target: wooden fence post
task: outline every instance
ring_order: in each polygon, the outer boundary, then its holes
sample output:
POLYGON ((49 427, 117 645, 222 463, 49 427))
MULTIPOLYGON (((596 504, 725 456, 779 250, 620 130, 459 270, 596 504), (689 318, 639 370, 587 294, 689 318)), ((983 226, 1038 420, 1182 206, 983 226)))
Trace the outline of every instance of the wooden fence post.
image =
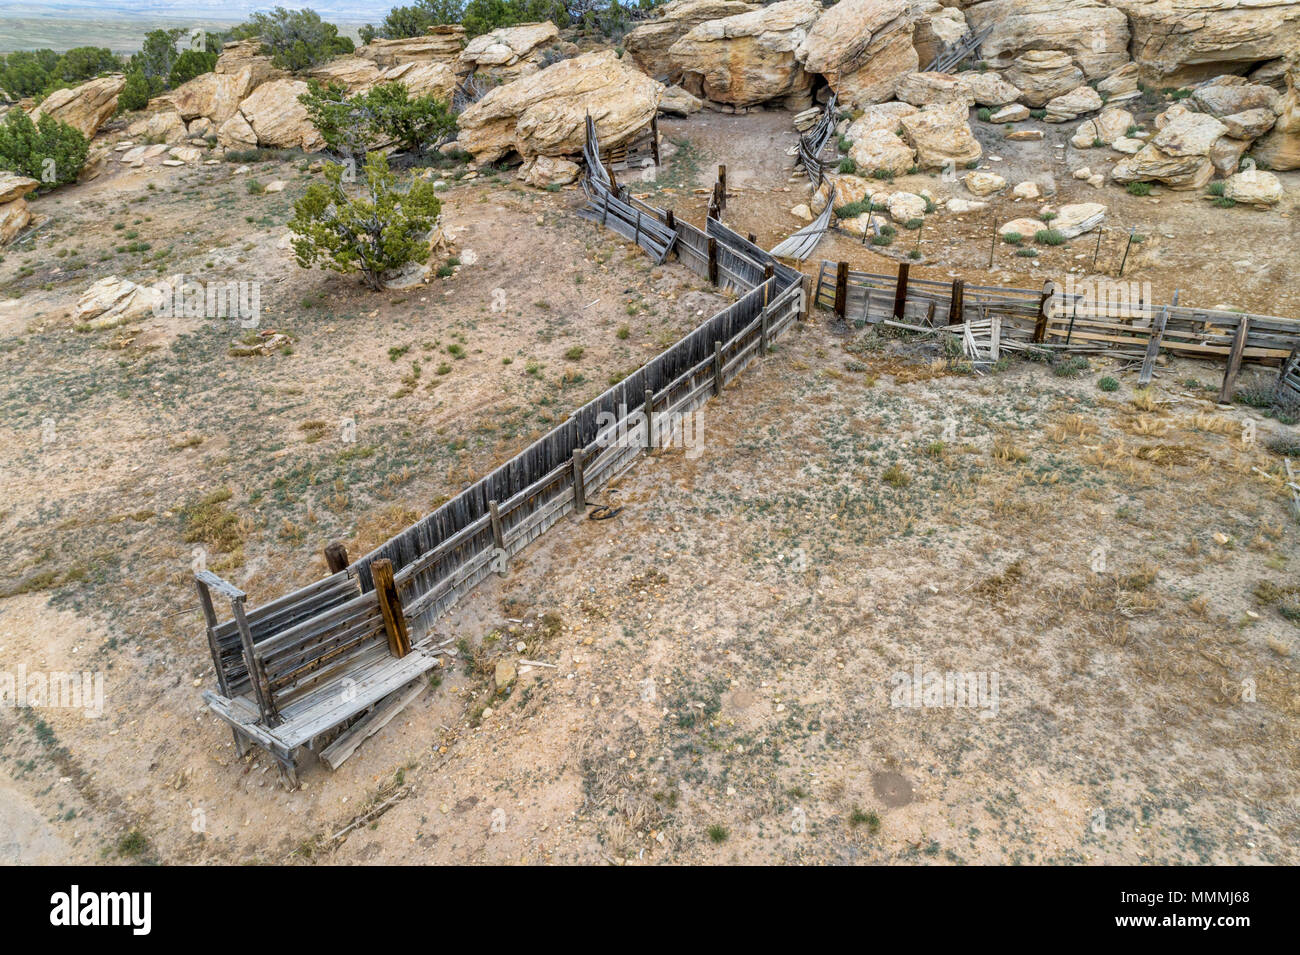
POLYGON ((723 372, 722 345, 721 341, 715 340, 714 345, 713 370, 714 386, 713 390, 715 395, 721 395, 723 388, 723 372))
POLYGON ((277 725, 282 721, 263 668, 255 655, 253 638, 244 611, 244 594, 231 599, 232 612, 239 634, 249 676, 253 686, 255 697, 269 726, 277 725))
POLYGON ((849 268, 847 262, 838 262, 836 268, 835 290, 834 297, 834 315, 841 320, 846 320, 847 302, 847 288, 849 268))
POLYGON ((651 118, 651 139, 653 160, 657 169, 661 164, 659 130, 657 122, 657 114, 651 118))
POLYGON ((955 279, 952 284, 948 321, 949 325, 961 324, 963 320, 964 302, 964 281, 960 279, 955 279))
POLYGON ((572 466, 574 493, 574 509, 580 516, 585 513, 586 505, 584 463, 585 451, 581 448, 577 448, 573 453, 572 466))
POLYGON ((1038 313, 1032 338, 1032 343, 1042 343, 1045 339, 1048 317, 1048 307, 1053 295, 1054 286, 1052 280, 1046 280, 1040 298, 1038 313))
POLYGON ((900 263, 898 273, 893 311, 893 320, 898 321, 903 320, 905 313, 910 267, 908 263, 900 263))
POLYGON ((764 357, 768 354, 769 348, 769 310, 765 304, 761 311, 760 318, 760 357, 764 357))
POLYGON ((707 242, 708 276, 709 282, 714 285, 718 285, 718 273, 717 242, 715 237, 708 237, 707 242))
POLYGON ((727 200, 727 168, 725 164, 719 164, 718 169, 718 182, 719 206, 720 212, 725 212, 727 200))
POLYGON ((670 230, 675 231, 676 229, 676 223, 674 210, 668 209, 665 213, 665 224, 670 230))
POLYGON ((800 278, 800 299, 797 317, 797 322, 802 322, 807 321, 810 315, 814 304, 811 297, 815 294, 811 290, 811 277, 803 274, 800 278))
MULTIPOLYGON (((505 554, 505 547, 503 527, 499 512, 498 502, 489 500, 490 519, 494 543, 495 548, 505 554)), ((505 576, 504 568, 498 572, 498 576, 505 576)))
POLYGON ((653 450, 656 445, 653 424, 653 407, 654 393, 652 389, 647 388, 644 392, 644 412, 646 426, 645 447, 647 451, 653 450))
POLYGON ((390 654, 396 658, 401 658, 410 652, 410 641, 405 619, 394 581, 394 570, 391 560, 383 557, 371 562, 371 571, 387 637, 390 654))
POLYGON ((1231 404, 1236 381, 1241 365, 1250 325, 1250 318, 1246 315, 1241 315, 1227 361, 1227 366, 1218 400, 1219 405, 1227 405, 1231 404))
POLYGON ((323 550, 329 572, 332 575, 344 570, 349 566, 349 557, 345 545, 340 542, 332 542, 323 550))

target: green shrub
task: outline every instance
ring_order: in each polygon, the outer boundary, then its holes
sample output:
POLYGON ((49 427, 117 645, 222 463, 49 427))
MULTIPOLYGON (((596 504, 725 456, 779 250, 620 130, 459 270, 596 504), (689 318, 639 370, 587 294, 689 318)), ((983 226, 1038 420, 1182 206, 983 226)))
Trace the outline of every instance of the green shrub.
POLYGON ((70 49, 61 55, 55 67, 54 78, 57 83, 72 85, 78 84, 100 75, 120 71, 122 67, 122 61, 107 48, 91 47, 87 46, 70 49))
POLYGON ((236 39, 261 38, 263 55, 271 56, 272 65, 280 69, 299 71, 318 65, 336 56, 352 52, 354 46, 350 38, 338 35, 338 27, 321 20, 319 14, 309 8, 293 11, 277 6, 271 13, 256 13, 250 19, 233 30, 231 35, 236 39))
POLYGON ((447 104, 428 95, 411 98, 402 83, 383 84, 351 97, 342 85, 335 83, 324 86, 310 80, 308 92, 298 96, 311 121, 331 149, 345 155, 356 156, 393 141, 403 150, 418 152, 425 145, 436 143, 455 128, 455 119, 447 104))
POLYGON ((1016 256, 1026 258, 1036 257, 1038 254, 1037 250, 1030 247, 1023 247, 1016 250, 1016 256))
POLYGON ((1098 385, 1099 389, 1105 392, 1114 392, 1118 390, 1120 386, 1119 381, 1113 377, 1105 376, 1098 380, 1098 385))
POLYGON ((203 50, 190 49, 181 53, 174 62, 168 76, 168 85, 174 88, 200 75, 210 72, 214 69, 218 56, 215 52, 203 50))
POLYGON ((855 202, 846 204, 835 208, 834 212, 837 217, 841 219, 851 219, 870 211, 870 203, 865 200, 860 200, 855 202))
POLYGON ((856 173, 856 164, 853 159, 846 157, 841 160, 838 167, 838 171, 843 174, 852 174, 856 173))
POLYGON ((0 59, 0 88, 15 97, 34 97, 44 92, 53 83, 60 57, 55 51, 48 49, 26 51, 16 51, 0 59))
POLYGON ((979 109, 977 112, 977 118, 981 121, 986 123, 990 121, 992 115, 992 111, 989 108, 985 107, 979 109))
POLYGON ((1087 371, 1090 366, 1087 358, 1080 356, 1072 356, 1052 363, 1052 372, 1056 377, 1075 378, 1087 371))
POLYGON ((1226 182, 1222 180, 1218 180, 1210 183, 1207 187, 1206 191, 1208 195, 1221 197, 1224 196, 1226 188, 1226 182))
POLYGON ((1066 238, 1060 231, 1053 229, 1046 229, 1044 230, 1038 230, 1035 235, 1035 242, 1041 245, 1056 246, 1062 245, 1066 242, 1066 238))
POLYGON ((1019 245, 1023 242, 1023 235, 1015 231, 1011 232, 1003 233, 1001 237, 1003 242, 1014 246, 1019 245))
POLYGON ((85 162, 90 143, 78 130, 45 114, 35 123, 24 110, 16 108, 9 111, 0 125, 0 168, 39 180, 45 188, 76 181, 85 162))
POLYGON ((413 6, 393 7, 377 28, 367 24, 359 30, 359 35, 363 43, 369 43, 377 38, 398 39, 424 36, 432 26, 461 22, 464 5, 460 0, 418 0, 413 6))
POLYGON ((1127 184, 1126 191, 1131 195, 1141 197, 1149 196, 1152 188, 1149 182, 1132 182, 1127 184))
POLYGON ((144 109, 147 105, 151 95, 149 80, 137 69, 126 74, 125 83, 122 91, 119 95, 117 108, 119 112, 126 112, 144 109))
POLYGON ((499 27, 550 20, 558 27, 563 28, 571 24, 568 8, 561 0, 468 0, 460 20, 470 38, 490 31, 499 27))
POLYGON ((903 228, 910 230, 919 230, 923 225, 925 221, 921 218, 912 218, 903 223, 903 228))
POLYGON ((292 242, 298 264, 306 269, 316 265, 342 273, 359 272, 371 289, 381 289, 383 273, 414 263, 424 263, 430 253, 427 238, 442 208, 432 183, 413 177, 405 189, 399 188, 383 153, 368 154, 364 171, 365 189, 362 195, 351 199, 342 188, 343 166, 328 162, 323 169, 328 183, 314 183, 294 205, 295 214, 288 227, 297 237, 292 242))

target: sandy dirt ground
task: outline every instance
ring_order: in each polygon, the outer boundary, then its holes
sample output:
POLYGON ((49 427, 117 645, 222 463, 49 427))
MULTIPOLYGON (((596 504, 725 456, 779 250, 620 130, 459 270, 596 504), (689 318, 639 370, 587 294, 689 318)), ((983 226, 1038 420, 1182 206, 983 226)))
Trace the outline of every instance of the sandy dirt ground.
MULTIPOLYGON (((1252 406, 1214 407, 1219 369, 1187 360, 1163 364, 1151 393, 1134 389, 1135 371, 1102 359, 1066 378, 1030 361, 978 378, 929 345, 834 327, 820 312, 702 414, 703 454, 658 451, 602 496, 624 508, 611 522, 570 521, 552 531, 437 625, 458 649, 421 697, 334 774, 308 760, 300 790, 287 792, 264 755, 237 760, 228 733, 200 700, 213 679, 189 577, 196 556, 247 590, 254 604, 323 574, 322 546, 340 539, 357 555, 444 500, 725 303, 679 265, 653 266, 640 251, 574 216, 578 193, 526 190, 507 171, 445 181, 446 274, 415 290, 372 294, 347 277, 298 269, 281 243, 292 200, 313 178, 305 159, 115 173, 33 203, 46 224, 0 262, 3 474, 0 672, 96 671, 104 677, 103 713, 65 708, 0 709, 1 858, 6 861, 319 862, 1293 862, 1297 835, 1296 531, 1269 442, 1295 431, 1252 406), (262 324, 293 340, 270 356, 231 356, 246 331, 215 320, 150 318, 113 330, 79 331, 71 315, 78 294, 106 273, 144 281, 176 274, 262 282, 262 324), (968 676, 985 689, 974 706, 930 705, 903 692, 917 669, 968 676), (492 684, 495 662, 522 656, 535 659, 503 693, 492 684), (248 179, 287 182, 280 194, 248 190, 248 179)), ((1165 193, 1158 204, 1056 177, 1151 235, 1126 273, 1187 301, 1297 314, 1283 281, 1294 206, 1262 214, 1165 193)), ((786 211, 808 193, 791 175, 789 113, 762 112, 664 122, 672 156, 643 194, 699 222, 717 163, 729 165, 729 223, 769 244, 799 225, 786 211)), ((988 223, 935 215, 921 275, 986 278, 988 223)), ((995 274, 1031 287, 1093 252, 1086 238, 995 274)), ((815 255, 885 271, 895 259, 833 235, 815 255)), ((988 221, 1024 206, 1001 200, 988 221)))

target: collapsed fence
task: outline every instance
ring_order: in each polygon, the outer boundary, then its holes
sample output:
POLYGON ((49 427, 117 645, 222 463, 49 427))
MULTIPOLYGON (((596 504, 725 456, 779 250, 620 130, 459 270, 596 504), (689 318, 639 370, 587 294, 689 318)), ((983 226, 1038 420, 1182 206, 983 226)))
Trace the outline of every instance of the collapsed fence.
POLYGON ((882 325, 914 330, 947 329, 964 335, 977 329, 987 340, 993 361, 1003 349, 1087 353, 1141 361, 1140 384, 1149 383, 1156 357, 1161 351, 1183 357, 1225 360, 1225 373, 1219 401, 1230 401, 1240 368, 1246 363, 1282 366, 1277 388, 1278 397, 1300 395, 1300 319, 1177 305, 1154 303, 1136 296, 1097 297, 1090 283, 1060 289, 1050 280, 1040 289, 969 285, 959 278, 950 283, 911 278, 909 264, 901 263, 896 276, 851 270, 847 263, 822 261, 813 294, 815 304, 856 325, 882 325))
POLYGON ((682 263, 720 288, 736 290, 740 297, 662 353, 577 410, 566 421, 410 527, 351 564, 341 544, 325 549, 330 575, 254 609, 245 609, 246 594, 207 570, 195 575, 220 692, 203 694, 212 711, 230 726, 241 755, 249 742, 262 746, 278 761, 288 784, 296 787, 297 753, 302 748, 315 750, 332 769, 416 695, 420 676, 437 663, 432 623, 491 573, 504 573, 511 559, 567 514, 587 512, 589 496, 606 487, 643 454, 669 444, 683 418, 720 393, 804 314, 804 277, 714 219, 702 231, 636 199, 618 187, 609 168, 601 162, 594 123, 587 121, 586 207, 579 213, 639 245, 660 263, 675 249, 682 263), (230 599, 232 618, 219 620, 212 594, 230 599))

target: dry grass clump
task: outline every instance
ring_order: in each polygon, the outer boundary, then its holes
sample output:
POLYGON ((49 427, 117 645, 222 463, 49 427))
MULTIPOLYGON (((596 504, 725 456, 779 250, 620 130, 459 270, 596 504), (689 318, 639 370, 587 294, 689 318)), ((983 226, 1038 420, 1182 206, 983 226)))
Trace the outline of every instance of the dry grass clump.
POLYGON ((1152 388, 1137 388, 1129 402, 1138 411, 1150 413, 1158 413, 1162 411, 1162 402, 1156 398, 1152 388))
POLYGON ((991 452, 994 459, 1006 463, 1017 463, 1022 464, 1028 462, 1030 458, 1029 453, 1015 443, 1011 438, 1004 436, 995 439, 991 452))
POLYGON ((1233 419, 1207 413, 1198 413, 1190 419, 1191 427, 1198 431, 1226 435, 1238 434, 1241 430, 1241 424, 1233 419))
POLYGON ((1048 437, 1055 442, 1062 443, 1071 438, 1080 438, 1099 433, 1099 428, 1095 422, 1081 414, 1066 415, 1062 420, 1053 424, 1048 430, 1048 437))
POLYGON ((1165 435, 1169 429, 1169 423, 1160 419, 1142 413, 1135 418, 1124 418, 1119 423, 1119 427, 1127 433, 1142 437, 1157 437, 1165 435))

